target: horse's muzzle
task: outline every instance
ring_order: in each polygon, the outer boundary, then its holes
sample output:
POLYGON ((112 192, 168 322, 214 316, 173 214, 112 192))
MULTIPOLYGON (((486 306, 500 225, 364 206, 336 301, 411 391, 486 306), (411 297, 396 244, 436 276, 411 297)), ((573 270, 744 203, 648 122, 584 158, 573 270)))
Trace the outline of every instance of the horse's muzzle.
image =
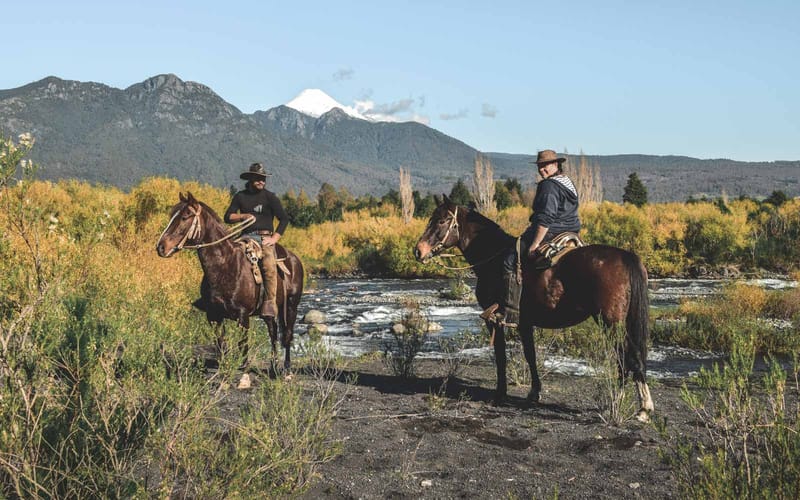
POLYGON ((173 247, 168 251, 167 252, 163 243, 159 242, 156 247, 157 252, 159 256, 163 258, 167 258, 174 254, 176 252, 177 248, 178 247, 173 247))
POLYGON ((418 243, 413 252, 415 259, 420 262, 424 263, 432 257, 432 254, 430 245, 424 242, 418 243))

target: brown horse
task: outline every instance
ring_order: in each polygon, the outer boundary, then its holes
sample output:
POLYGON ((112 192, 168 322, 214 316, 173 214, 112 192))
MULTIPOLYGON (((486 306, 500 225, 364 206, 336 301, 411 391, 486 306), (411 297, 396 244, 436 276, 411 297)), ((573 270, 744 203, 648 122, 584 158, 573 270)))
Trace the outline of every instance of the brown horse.
MULTIPOLYGON (((247 363, 247 330, 250 324, 250 316, 258 314, 260 301, 260 288, 253 275, 252 266, 241 247, 231 241, 231 233, 212 209, 189 193, 185 197, 181 192, 179 196, 180 202, 171 209, 171 219, 155 247, 160 257, 170 257, 184 248, 196 248, 204 274, 201 284, 201 298, 194 304, 206 313, 207 320, 214 325, 221 326, 225 318, 236 321, 243 331, 239 344, 247 363)), ((290 351, 298 305, 302 294, 304 273, 301 261, 297 256, 279 245, 275 245, 278 259, 282 259, 289 274, 279 268, 277 294, 278 318, 263 318, 268 328, 272 345, 273 359, 276 355, 277 330, 280 326, 281 343, 285 350, 284 369, 290 370, 290 351)), ((218 338, 218 345, 223 349, 224 343, 224 327, 218 338)))
MULTIPOLYGON (((624 345, 620 346, 620 375, 623 379, 629 372, 633 373, 640 405, 637 419, 647 420, 654 407, 645 378, 646 366, 649 306, 647 292, 647 274, 639 258, 631 252, 605 245, 591 245, 571 250, 549 269, 537 270, 530 266, 523 266, 523 289, 521 298, 519 331, 526 360, 531 371, 532 387, 527 399, 533 403, 539 400, 541 384, 537 371, 533 327, 560 328, 572 326, 592 317, 607 329, 624 322, 626 331, 624 345)), ((515 243, 515 238, 505 232, 494 222, 476 212, 454 204, 445 196, 435 210, 414 251, 415 257, 423 263, 447 248, 458 247, 477 275, 476 296, 481 307, 486 308, 503 296, 502 268, 505 252, 515 243)), ((505 338, 503 326, 487 321, 487 327, 493 336, 497 373, 496 403, 501 403, 507 395, 505 338)))

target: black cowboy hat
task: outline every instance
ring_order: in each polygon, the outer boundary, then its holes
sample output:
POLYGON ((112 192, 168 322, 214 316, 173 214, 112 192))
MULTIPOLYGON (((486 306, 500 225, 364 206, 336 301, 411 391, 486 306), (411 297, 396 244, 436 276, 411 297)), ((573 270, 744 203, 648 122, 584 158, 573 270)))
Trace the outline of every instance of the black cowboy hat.
POLYGON ((246 180, 265 180, 267 177, 273 175, 266 172, 262 164, 260 163, 254 163, 250 165, 250 166, 248 171, 240 174, 240 178, 246 180))

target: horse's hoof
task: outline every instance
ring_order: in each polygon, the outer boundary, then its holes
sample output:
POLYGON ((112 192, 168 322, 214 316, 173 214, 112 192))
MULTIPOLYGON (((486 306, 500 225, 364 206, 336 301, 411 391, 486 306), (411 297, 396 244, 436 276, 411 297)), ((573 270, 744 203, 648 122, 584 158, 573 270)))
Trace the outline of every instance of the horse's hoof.
POLYGON ((237 389, 242 390, 250 389, 252 387, 252 383, 251 378, 249 374, 245 373, 246 374, 243 374, 237 386, 237 389))
POLYGON ((293 380, 293 374, 290 373, 284 376, 284 380, 287 382, 289 382, 293 380))
POLYGON ((650 417, 649 412, 648 412, 644 409, 640 409, 635 418, 640 422, 645 423, 651 422, 650 421, 650 417))
POLYGON ((527 397, 527 401, 530 403, 538 403, 540 400, 540 393, 538 392, 530 391, 527 397))

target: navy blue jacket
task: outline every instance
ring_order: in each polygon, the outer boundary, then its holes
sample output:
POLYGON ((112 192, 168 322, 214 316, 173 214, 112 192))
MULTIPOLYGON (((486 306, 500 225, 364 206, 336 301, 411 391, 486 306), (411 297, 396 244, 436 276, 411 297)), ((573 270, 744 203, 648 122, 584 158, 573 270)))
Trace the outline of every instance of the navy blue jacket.
POLYGON ((572 182, 567 176, 557 175, 538 182, 536 194, 533 204, 533 214, 530 219, 531 226, 525 233, 531 232, 531 241, 538 225, 548 228, 547 240, 563 232, 579 232, 581 227, 578 212, 578 194, 572 182))

